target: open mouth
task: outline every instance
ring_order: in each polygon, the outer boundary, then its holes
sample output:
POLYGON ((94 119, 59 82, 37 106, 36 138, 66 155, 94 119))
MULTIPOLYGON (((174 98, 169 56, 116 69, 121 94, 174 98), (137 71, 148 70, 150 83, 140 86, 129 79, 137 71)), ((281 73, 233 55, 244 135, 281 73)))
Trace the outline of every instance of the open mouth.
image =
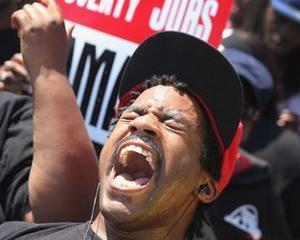
POLYGON ((117 187, 121 189, 138 189, 147 185, 150 181, 154 174, 154 157, 152 152, 143 147, 139 145, 132 144, 122 147, 118 152, 119 156, 117 161, 114 167, 115 171, 115 175, 113 180, 113 184, 117 187))

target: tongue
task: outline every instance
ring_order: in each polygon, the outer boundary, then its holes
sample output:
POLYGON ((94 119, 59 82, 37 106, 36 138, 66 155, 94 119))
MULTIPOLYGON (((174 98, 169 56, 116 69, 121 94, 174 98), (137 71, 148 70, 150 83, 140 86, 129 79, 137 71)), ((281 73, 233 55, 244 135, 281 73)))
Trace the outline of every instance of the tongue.
POLYGON ((135 179, 132 178, 132 176, 126 173, 123 173, 115 177, 114 182, 114 184, 120 187, 121 188, 126 188, 128 189, 133 188, 137 188, 142 186, 148 183, 150 179, 147 177, 139 177, 135 179))

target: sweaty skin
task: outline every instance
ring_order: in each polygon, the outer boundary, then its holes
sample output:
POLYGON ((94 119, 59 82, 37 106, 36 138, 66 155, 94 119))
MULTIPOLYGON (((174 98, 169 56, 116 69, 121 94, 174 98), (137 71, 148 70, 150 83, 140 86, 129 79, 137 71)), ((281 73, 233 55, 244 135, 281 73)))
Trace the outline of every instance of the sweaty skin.
MULTIPOLYGON (((200 158, 203 133, 203 116, 198 104, 186 94, 180 95, 173 87, 157 86, 144 91, 136 100, 121 116, 113 132, 101 152, 99 169, 101 182, 100 203, 101 214, 93 225, 93 230, 101 236, 111 236, 107 239, 142 239, 144 235, 149 239, 160 239, 173 225, 184 210, 188 203, 193 202, 168 239, 182 239, 185 231, 192 217, 193 212, 200 200, 195 197, 194 190, 198 186, 209 180, 207 173, 201 169, 200 158), (160 167, 155 169, 153 177, 147 185, 136 189, 124 189, 114 185, 114 169, 110 167, 117 161, 118 155, 113 154, 124 144, 123 139, 137 133, 150 136, 157 146, 162 157, 160 167)), ((127 144, 138 145, 146 148, 149 146, 138 137, 127 144)), ((157 161, 153 159, 156 167, 157 161)))
MULTIPOLYGON (((124 112, 102 150, 99 161, 100 185, 100 212, 92 225, 94 232, 103 239, 142 239, 153 240, 161 239, 178 240, 183 238, 198 203, 211 203, 217 196, 217 183, 201 166, 202 141, 205 133, 203 115, 199 105, 189 95, 180 93, 170 86, 156 86, 147 90, 140 95, 130 108, 124 112), (147 175, 149 181, 142 184, 129 184, 132 179, 125 176, 135 174, 135 169, 147 175), (153 167, 152 174, 143 154, 150 156, 149 160, 153 167), (127 161, 135 166, 130 166, 134 171, 127 171, 123 163, 127 161), (197 192, 200 185, 206 185, 209 191, 197 192), (120 162, 122 149, 127 154, 122 165, 120 162), (120 181, 115 180, 120 175, 120 181)), ((22 10, 15 13, 12 18, 13 27, 17 28, 21 38, 22 54, 33 83, 35 109, 34 126, 35 156, 30 180, 31 202, 36 210, 41 210, 47 200, 56 205, 55 213, 63 217, 72 209, 76 212, 78 205, 83 214, 87 212, 83 207, 93 198, 91 192, 95 191, 97 182, 95 175, 94 156, 74 94, 65 74, 67 48, 67 37, 60 11, 54 0, 42 0, 43 2, 25 6, 22 10), (66 202, 72 206, 65 206, 66 202)))
POLYGON ((24 220, 39 222, 72 221, 86 221, 90 216, 98 180, 96 155, 87 133, 81 113, 77 105, 75 96, 66 76, 65 72, 68 50, 68 38, 60 9, 54 0, 43 0, 29 5, 25 5, 22 9, 15 12, 11 17, 12 27, 16 28, 20 39, 22 56, 30 77, 33 89, 34 105, 33 128, 34 152, 32 166, 28 183, 30 210, 24 220))

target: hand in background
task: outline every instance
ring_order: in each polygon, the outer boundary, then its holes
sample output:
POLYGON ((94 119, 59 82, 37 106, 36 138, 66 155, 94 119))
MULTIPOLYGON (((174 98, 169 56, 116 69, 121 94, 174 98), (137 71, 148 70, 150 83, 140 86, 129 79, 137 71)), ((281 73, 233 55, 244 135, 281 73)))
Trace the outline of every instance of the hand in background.
POLYGON ((12 92, 16 94, 25 94, 30 92, 31 91, 29 75, 25 67, 23 61, 21 53, 17 53, 9 60, 5 62, 3 66, 0 67, 0 90, 2 90, 12 92))
POLYGON ((296 114, 295 114, 291 111, 288 109, 283 109, 281 112, 277 121, 277 125, 281 127, 286 127, 291 129, 295 131, 299 128, 299 120, 296 114))

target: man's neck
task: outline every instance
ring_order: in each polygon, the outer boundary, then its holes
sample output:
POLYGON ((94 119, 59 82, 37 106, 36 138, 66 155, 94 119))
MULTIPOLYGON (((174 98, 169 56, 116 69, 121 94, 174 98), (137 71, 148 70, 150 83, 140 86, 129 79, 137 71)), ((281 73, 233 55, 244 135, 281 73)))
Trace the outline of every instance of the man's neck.
POLYGON ((167 225, 167 226, 137 230, 128 230, 127 232, 125 228, 120 228, 118 224, 113 224, 107 221, 100 213, 92 224, 92 230, 103 240, 138 240, 142 239, 147 240, 183 240, 186 228, 181 225, 176 225, 175 227, 167 225))

